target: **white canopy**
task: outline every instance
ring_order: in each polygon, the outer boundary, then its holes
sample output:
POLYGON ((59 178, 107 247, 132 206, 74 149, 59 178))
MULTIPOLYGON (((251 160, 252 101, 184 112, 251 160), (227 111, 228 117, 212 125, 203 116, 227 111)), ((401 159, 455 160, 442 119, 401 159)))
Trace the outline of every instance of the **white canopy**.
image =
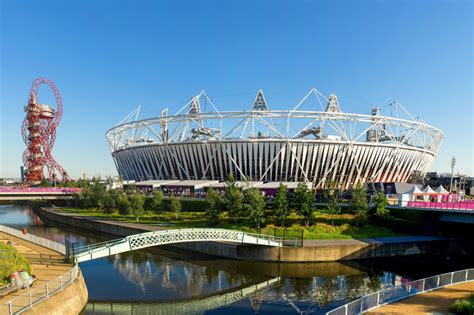
POLYGON ((433 190, 430 186, 431 185, 427 185, 423 190, 423 193, 428 194, 436 194, 437 192, 433 190))
POLYGON ((423 192, 415 185, 414 184, 413 188, 408 191, 407 194, 423 194, 423 192))
POLYGON ((450 193, 446 190, 444 188, 441 184, 436 190, 437 193, 444 194, 448 194, 450 193))

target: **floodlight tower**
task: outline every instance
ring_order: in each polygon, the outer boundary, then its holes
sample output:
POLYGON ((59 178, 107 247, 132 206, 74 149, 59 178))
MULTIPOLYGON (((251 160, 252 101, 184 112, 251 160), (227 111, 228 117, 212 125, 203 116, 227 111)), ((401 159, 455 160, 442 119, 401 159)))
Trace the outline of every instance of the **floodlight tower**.
POLYGON ((453 156, 451 160, 451 172, 450 187, 450 191, 453 191, 452 187, 453 183, 454 169, 454 168, 456 164, 456 160, 454 156, 453 156))

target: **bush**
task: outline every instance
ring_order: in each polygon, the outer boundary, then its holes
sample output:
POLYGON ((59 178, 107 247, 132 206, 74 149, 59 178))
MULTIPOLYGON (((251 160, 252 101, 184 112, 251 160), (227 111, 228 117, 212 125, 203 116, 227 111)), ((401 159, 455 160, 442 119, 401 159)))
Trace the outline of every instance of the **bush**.
MULTIPOLYGON (((201 200, 197 200, 185 199, 180 198, 183 213, 184 212, 205 212, 206 210, 206 201, 205 199, 201 200)), ((170 207, 170 200, 169 198, 165 198, 162 202, 162 207, 165 211, 169 211, 170 207)))
POLYGON ((461 314, 470 315, 474 313, 474 307, 472 303, 470 301, 462 299, 457 299, 449 308, 449 312, 456 314, 461 314))
POLYGON ((4 244, 0 244, 0 286, 5 284, 9 282, 9 278, 10 274, 19 270, 24 270, 31 274, 31 268, 30 264, 26 258, 13 247, 9 245, 4 244))

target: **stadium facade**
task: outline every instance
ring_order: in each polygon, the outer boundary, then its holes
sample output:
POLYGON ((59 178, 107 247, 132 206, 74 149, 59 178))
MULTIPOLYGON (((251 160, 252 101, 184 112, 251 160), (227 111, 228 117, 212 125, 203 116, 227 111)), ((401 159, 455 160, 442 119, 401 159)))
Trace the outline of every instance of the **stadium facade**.
POLYGON ((314 88, 291 110, 271 110, 262 91, 258 91, 253 103, 247 111, 219 111, 204 91, 194 97, 174 115, 168 115, 168 109, 163 110, 160 116, 146 119, 138 119, 139 108, 110 130, 106 134, 118 172, 126 180, 174 179, 185 180, 225 180, 231 172, 239 180, 274 182, 290 182, 303 181, 312 183, 314 188, 322 188, 332 181, 347 189, 358 182, 407 182, 415 173, 423 174, 429 171, 443 138, 443 132, 410 115, 401 104, 396 101, 383 107, 374 107, 370 114, 354 114, 342 112, 337 97, 332 94, 328 98, 314 88), (320 111, 302 110, 310 103, 310 109, 320 108, 320 111))

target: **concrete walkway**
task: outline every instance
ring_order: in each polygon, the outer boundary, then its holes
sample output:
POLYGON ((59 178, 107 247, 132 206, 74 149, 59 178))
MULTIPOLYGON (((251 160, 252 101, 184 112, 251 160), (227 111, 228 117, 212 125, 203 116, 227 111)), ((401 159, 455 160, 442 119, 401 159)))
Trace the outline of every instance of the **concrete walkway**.
POLYGON ((33 283, 32 288, 26 289, 21 289, 14 293, 12 293, 0 299, 0 306, 18 296, 26 293, 33 288, 41 286, 45 283, 62 275, 71 269, 74 265, 64 262, 64 256, 57 252, 15 237, 0 231, 0 242, 7 243, 9 239, 12 241, 15 248, 17 250, 27 258, 31 265, 32 269, 32 274, 36 276, 37 280, 33 283))
POLYGON ((465 298, 470 294, 474 293, 474 281, 470 282, 454 285, 405 299, 379 308, 366 314, 411 314, 409 315, 418 314, 450 314, 448 311, 449 306, 457 299, 465 298))

